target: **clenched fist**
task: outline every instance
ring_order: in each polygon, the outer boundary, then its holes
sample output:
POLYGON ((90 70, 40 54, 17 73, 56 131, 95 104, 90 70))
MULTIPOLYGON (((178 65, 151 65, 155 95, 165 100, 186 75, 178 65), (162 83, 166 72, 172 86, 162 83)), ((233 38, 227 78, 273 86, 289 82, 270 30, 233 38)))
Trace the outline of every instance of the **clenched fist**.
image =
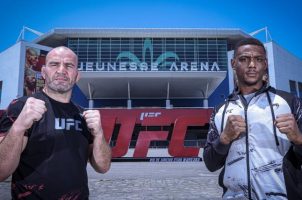
POLYGON ((100 112, 97 110, 87 110, 83 112, 83 116, 87 124, 87 126, 90 130, 93 136, 95 136, 99 134, 103 134, 103 131, 101 125, 101 119, 100 112))
POLYGON ((42 100, 37 99, 33 97, 29 97, 25 103, 24 107, 23 108, 16 121, 15 122, 21 129, 26 130, 30 128, 32 128, 31 127, 35 121, 39 121, 47 110, 45 104, 46 103, 42 100))
POLYGON ((281 133, 286 134, 287 138, 292 142, 296 144, 302 144, 302 135, 299 129, 296 121, 293 115, 294 114, 289 113, 287 114, 283 114, 276 117, 276 126, 279 130, 281 133))
POLYGON ((246 125, 245 121, 243 117, 239 115, 230 115, 227 120, 225 128, 221 134, 220 139, 220 141, 224 144, 229 144, 234 140, 239 137, 240 134, 246 131, 246 125))

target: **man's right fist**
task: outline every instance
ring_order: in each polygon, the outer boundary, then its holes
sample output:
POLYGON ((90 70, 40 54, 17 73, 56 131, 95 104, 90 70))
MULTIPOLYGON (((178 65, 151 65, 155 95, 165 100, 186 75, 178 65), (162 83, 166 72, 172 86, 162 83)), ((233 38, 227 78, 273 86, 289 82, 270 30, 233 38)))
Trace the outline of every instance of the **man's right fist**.
POLYGON ((47 110, 45 104, 46 103, 42 100, 37 99, 33 97, 29 97, 26 102, 20 114, 15 122, 21 128, 25 130, 30 129, 33 124, 35 121, 39 121, 47 110))
POLYGON ((246 131, 246 125, 245 121, 243 117, 239 115, 230 115, 227 120, 226 125, 223 131, 220 136, 220 141, 224 144, 229 144, 234 140, 238 138, 240 134, 246 131))

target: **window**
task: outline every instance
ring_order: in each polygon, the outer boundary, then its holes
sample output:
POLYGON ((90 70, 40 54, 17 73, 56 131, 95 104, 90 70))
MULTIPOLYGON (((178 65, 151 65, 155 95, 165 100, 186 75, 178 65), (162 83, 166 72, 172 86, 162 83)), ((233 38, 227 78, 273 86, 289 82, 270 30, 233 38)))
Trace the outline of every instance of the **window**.
POLYGON ((2 85, 3 81, 0 81, 0 103, 1 103, 2 89, 2 85))
POLYGON ((302 98, 302 83, 300 82, 298 82, 298 85, 299 97, 302 98))
POLYGON ((297 96, 297 90, 296 85, 296 81, 290 80, 289 80, 290 89, 290 93, 297 96))

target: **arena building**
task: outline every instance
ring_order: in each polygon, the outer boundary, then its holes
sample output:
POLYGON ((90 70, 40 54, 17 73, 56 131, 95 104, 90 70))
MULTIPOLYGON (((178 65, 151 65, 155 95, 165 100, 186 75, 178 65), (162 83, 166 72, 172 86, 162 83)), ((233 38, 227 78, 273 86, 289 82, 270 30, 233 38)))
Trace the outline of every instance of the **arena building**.
MULTIPOLYGON (((230 61, 233 55, 234 45, 241 39, 253 36, 239 29, 112 29, 80 29, 60 28, 51 30, 31 42, 21 41, 0 53, 0 109, 5 109, 12 99, 41 90, 44 83, 40 73, 41 66, 45 65, 45 55, 51 48, 64 45, 72 49, 79 57, 78 68, 82 77, 74 89, 72 100, 84 107, 100 109, 106 138, 112 145, 114 157, 132 157, 139 158, 152 157, 148 153, 148 147, 162 147, 167 148, 167 155, 174 157, 191 157, 198 156, 199 149, 204 143, 206 136, 210 114, 213 107, 223 101, 228 94, 233 90, 233 76, 230 61), (130 155, 128 151, 129 147, 135 147, 130 155)), ((300 75, 302 67, 302 61, 273 41, 266 41, 265 45, 268 54, 269 72, 269 81, 272 86, 292 93, 302 97, 302 79, 300 75)))

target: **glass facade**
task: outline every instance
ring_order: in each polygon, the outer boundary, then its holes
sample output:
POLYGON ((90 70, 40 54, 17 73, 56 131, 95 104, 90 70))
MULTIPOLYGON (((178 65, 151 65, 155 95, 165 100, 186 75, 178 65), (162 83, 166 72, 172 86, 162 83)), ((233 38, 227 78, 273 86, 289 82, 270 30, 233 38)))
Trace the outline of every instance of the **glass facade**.
POLYGON ((79 58, 79 69, 85 71, 169 71, 227 71, 227 39, 203 38, 68 38, 68 47, 75 51, 79 58))

